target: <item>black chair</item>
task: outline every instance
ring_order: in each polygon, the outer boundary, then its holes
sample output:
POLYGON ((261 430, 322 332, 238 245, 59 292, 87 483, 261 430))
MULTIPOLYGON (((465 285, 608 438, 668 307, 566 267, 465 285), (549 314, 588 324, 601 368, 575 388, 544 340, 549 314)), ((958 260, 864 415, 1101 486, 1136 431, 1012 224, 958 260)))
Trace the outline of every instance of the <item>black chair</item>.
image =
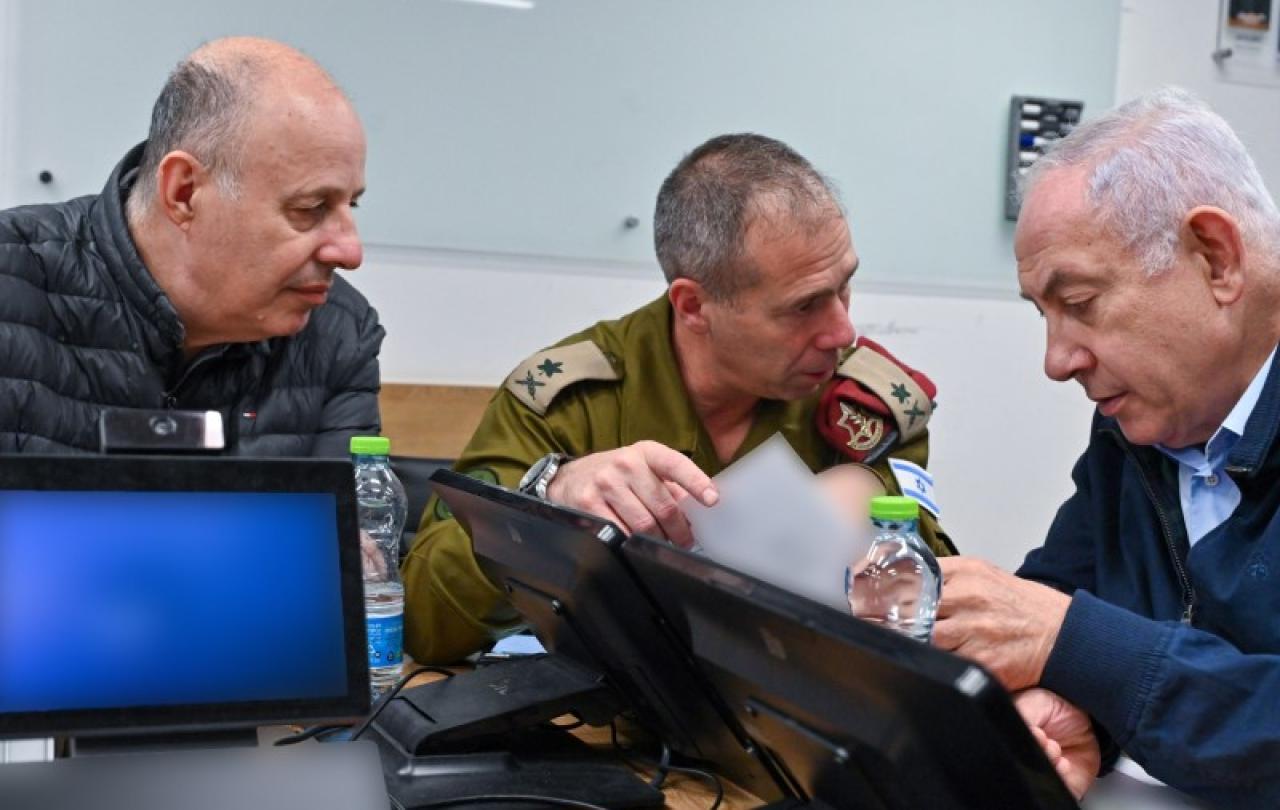
POLYGON ((390 460, 393 470, 405 488, 408 504, 407 518, 402 533, 400 548, 400 559, 406 555, 416 534, 431 493, 430 477, 437 469, 453 467, 454 459, 430 458, 391 455, 390 460))

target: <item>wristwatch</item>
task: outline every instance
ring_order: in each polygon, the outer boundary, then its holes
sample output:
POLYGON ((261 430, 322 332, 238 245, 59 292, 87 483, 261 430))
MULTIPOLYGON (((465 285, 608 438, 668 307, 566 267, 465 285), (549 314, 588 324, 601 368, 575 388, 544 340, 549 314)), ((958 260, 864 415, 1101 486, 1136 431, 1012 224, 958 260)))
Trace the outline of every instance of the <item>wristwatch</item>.
POLYGON ((563 464, 572 459, 569 455, 562 453, 549 453, 536 461, 525 473, 518 484, 518 490, 525 494, 533 495, 544 501, 547 497, 547 489, 563 464))

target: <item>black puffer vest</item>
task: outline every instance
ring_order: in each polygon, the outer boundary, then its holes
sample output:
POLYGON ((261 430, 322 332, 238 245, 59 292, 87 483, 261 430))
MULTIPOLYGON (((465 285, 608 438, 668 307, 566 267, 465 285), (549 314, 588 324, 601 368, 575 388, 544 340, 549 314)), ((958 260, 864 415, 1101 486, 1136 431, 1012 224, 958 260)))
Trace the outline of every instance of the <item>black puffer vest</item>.
POLYGON ((336 277, 327 303, 313 312, 307 327, 296 335, 253 343, 216 346, 185 362, 182 351, 183 327, 175 310, 141 260, 129 232, 123 206, 143 147, 137 146, 115 168, 102 194, 50 205, 26 206, 0 212, 0 452, 55 453, 94 451, 98 448, 97 421, 103 408, 173 408, 222 411, 227 422, 232 454, 255 456, 344 456, 349 436, 378 432, 378 356, 384 332, 373 309, 353 287, 336 277))

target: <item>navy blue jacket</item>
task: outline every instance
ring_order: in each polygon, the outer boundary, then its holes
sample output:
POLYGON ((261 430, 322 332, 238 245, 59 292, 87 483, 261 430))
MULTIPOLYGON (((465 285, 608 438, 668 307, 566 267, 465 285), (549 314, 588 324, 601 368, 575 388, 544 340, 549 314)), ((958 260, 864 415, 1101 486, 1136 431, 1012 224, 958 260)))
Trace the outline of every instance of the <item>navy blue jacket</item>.
POLYGON ((1280 365, 1274 364, 1243 434, 1228 458, 1227 468, 1243 497, 1233 516, 1190 548, 1180 505, 1176 464, 1156 449, 1126 442, 1115 420, 1095 415, 1090 445, 1073 470, 1076 493, 1059 510, 1044 546, 1030 553, 1018 574, 1075 594, 1040 683, 1087 711, 1125 752, 1157 778, 1188 793, 1225 807, 1280 807, 1280 442, 1280 365))

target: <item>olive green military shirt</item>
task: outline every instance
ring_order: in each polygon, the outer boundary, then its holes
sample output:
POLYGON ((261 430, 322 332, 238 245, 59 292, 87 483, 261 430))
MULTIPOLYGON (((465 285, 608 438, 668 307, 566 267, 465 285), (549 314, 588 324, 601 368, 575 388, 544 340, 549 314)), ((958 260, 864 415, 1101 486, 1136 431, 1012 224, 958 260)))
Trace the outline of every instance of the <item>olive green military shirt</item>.
MULTIPOLYGON (((671 346, 672 310, 665 296, 618 320, 599 323, 524 361, 509 377, 490 402, 477 429, 455 466, 455 470, 513 489, 533 462, 552 451, 578 457, 651 439, 685 454, 711 477, 776 433, 780 432, 814 472, 848 461, 816 430, 814 414, 819 394, 795 401, 761 400, 746 438, 729 463, 721 462, 689 399, 671 346)), ((499 589, 480 571, 468 536, 438 497, 430 498, 412 548, 401 566, 406 591, 405 648, 417 662, 446 663, 476 651, 520 620, 499 589)), ((910 443, 892 449, 890 455, 924 465, 928 454, 927 431, 910 443)), ((922 533, 938 554, 952 553, 951 545, 928 513, 922 511, 922 533)), ((872 467, 892 494, 900 491, 885 462, 872 467)))

